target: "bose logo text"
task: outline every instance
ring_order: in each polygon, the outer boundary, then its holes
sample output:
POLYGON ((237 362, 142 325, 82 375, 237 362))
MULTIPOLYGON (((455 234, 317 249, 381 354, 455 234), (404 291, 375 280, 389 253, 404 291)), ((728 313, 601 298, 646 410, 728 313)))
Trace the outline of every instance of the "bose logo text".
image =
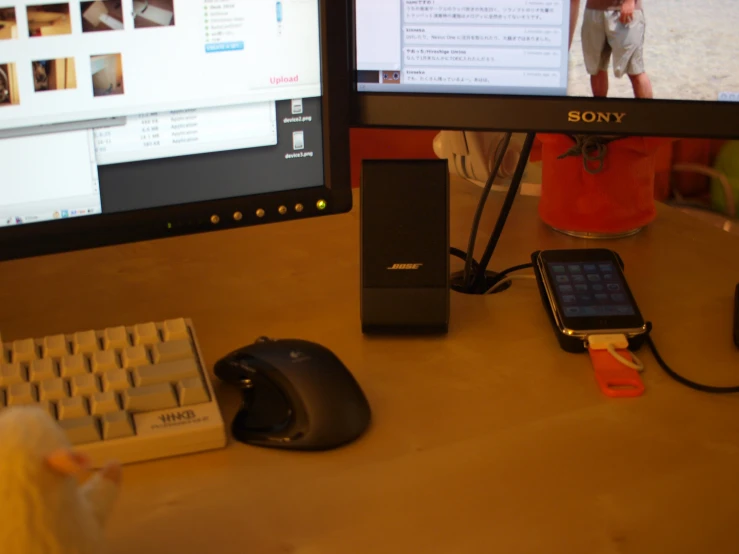
POLYGON ((418 270, 424 265, 421 263, 405 263, 403 264, 394 264, 386 269, 390 270, 418 270))
POLYGON ((579 111, 570 111, 568 114, 568 122, 601 123, 614 123, 621 124, 626 116, 626 113, 606 112, 599 112, 587 111, 583 112, 579 111))

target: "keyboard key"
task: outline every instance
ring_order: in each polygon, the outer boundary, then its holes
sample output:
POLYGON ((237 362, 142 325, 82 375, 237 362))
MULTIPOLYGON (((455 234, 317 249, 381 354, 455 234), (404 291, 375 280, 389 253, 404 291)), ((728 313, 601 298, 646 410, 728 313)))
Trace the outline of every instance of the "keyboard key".
POLYGON ((25 382, 25 371, 19 362, 15 362, 8 364, 0 364, 0 386, 7 386, 13 384, 25 382))
POLYGON ((128 334, 124 326, 117 326, 119 327, 107 328, 103 333, 103 345, 106 350, 118 349, 122 349, 129 346, 128 334))
POLYGON ((38 384, 38 393, 40 401, 54 401, 59 400, 68 396, 67 386, 63 378, 56 378, 55 379, 43 381, 38 384))
POLYGON ((35 341, 32 339, 15 340, 12 345, 12 361, 16 362, 29 362, 38 358, 37 354, 35 341))
POLYGON ((153 345, 151 349, 154 364, 195 357, 189 340, 173 340, 173 341, 161 343, 153 345))
POLYGON ((30 364, 29 371, 29 381, 37 382, 49 380, 57 378, 54 361, 50 358, 36 359, 30 364))
POLYGON ((155 324, 150 322, 151 323, 138 324, 133 327, 133 341, 134 345, 147 345, 159 342, 159 335, 155 324))
POLYGON ((133 370, 132 375, 134 383, 136 387, 161 383, 171 383, 183 379, 199 376, 199 369, 194 359, 189 359, 159 364, 140 367, 133 370))
POLYGON ((70 380, 70 390, 72 396, 89 396, 100 391, 97 377, 93 374, 87 374, 75 375, 70 380))
POLYGON ((186 406, 208 402, 209 396, 200 378, 196 377, 179 381, 176 386, 178 398, 180 402, 180 406, 186 406))
POLYGON ((65 432, 70 442, 74 445, 96 442, 101 440, 99 429, 95 418, 89 416, 72 419, 60 419, 59 424, 65 432))
POLYGON ((0 343, 0 412, 13 406, 34 405, 47 412, 64 429, 75 449, 89 456, 93 467, 100 468, 107 460, 116 459, 128 463, 225 446, 226 434, 217 399, 211 394, 210 381, 198 349, 194 330, 189 320, 181 318, 149 323, 130 322, 126 325, 89 331, 68 329, 66 333, 0 343), (193 433, 197 434, 198 441, 189 440, 193 433))
POLYGON ((67 342, 64 335, 56 335, 54 336, 46 336, 42 341, 42 355, 45 357, 54 357, 59 358, 65 355, 69 354, 67 342))
POLYGON ((37 401, 37 392, 35 387, 30 383, 23 382, 9 385, 6 390, 7 396, 6 401, 8 407, 33 404, 37 401))
POLYGON ((65 377, 70 377, 82 374, 87 373, 87 362, 82 354, 66 355, 62 358, 60 366, 60 376, 65 377))
POLYGON ((116 411, 104 415, 101 419, 103 438, 106 440, 129 437, 134 435, 134 430, 130 415, 124 411, 116 411))
POLYGON ((102 388, 104 392, 113 391, 120 391, 125 390, 131 387, 127 371, 123 369, 117 369, 104 372, 101 376, 102 388))
POLYGON ((91 331, 75 332, 72 338, 73 348, 73 353, 77 354, 82 353, 92 353, 99 350, 99 346, 97 337, 94 331, 90 330, 91 331))
POLYGON ((165 341, 183 340, 187 339, 189 342, 189 333, 186 322, 183 318, 166 320, 163 324, 162 333, 165 341))
POLYGON ((56 409, 54 403, 47 401, 41 400, 36 404, 48 413, 52 418, 56 419, 56 409))
POLYGON ((90 399, 90 413, 93 415, 102 415, 120 410, 116 393, 111 391, 109 392, 101 392, 93 394, 90 399))
POLYGON ((61 421, 70 419, 81 418, 89 415, 85 399, 81 397, 70 397, 68 398, 64 398, 58 401, 57 408, 58 419, 61 421))
POLYGON ((122 353, 122 361, 124 368, 131 368, 144 365, 149 365, 150 363, 146 350, 143 345, 138 345, 125 348, 122 353))
POLYGON ((167 409, 178 407, 178 403, 171 385, 164 383, 151 385, 126 390, 121 393, 124 408, 132 413, 154 411, 154 410, 167 409))
POLYGON ((93 373, 99 373, 113 369, 119 368, 117 355, 114 350, 106 350, 104 351, 99 351, 94 353, 90 359, 91 368, 93 373))

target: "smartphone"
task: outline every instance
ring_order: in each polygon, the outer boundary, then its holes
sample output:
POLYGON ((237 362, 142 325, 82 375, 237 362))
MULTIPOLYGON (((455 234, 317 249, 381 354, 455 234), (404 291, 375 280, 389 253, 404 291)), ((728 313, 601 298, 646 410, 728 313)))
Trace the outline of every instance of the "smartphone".
POLYGON ((623 273, 621 261, 615 252, 607 249, 542 250, 535 255, 536 273, 541 282, 558 330, 565 336, 584 340, 590 334, 623 334, 630 338, 645 334, 647 327, 623 273))

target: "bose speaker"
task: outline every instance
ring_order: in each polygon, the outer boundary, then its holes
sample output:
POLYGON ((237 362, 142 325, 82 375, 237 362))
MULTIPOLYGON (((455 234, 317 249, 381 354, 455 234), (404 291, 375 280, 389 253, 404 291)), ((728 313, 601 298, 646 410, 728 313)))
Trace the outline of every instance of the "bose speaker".
POLYGON ((446 160, 365 160, 362 165, 360 192, 361 321, 363 333, 402 334, 447 333, 450 307, 449 202, 449 179, 448 166, 446 160))

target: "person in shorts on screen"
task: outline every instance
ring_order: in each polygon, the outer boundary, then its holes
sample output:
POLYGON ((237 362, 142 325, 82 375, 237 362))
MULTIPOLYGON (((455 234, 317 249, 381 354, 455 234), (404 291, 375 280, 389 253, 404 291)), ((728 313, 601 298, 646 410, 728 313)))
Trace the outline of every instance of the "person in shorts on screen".
POLYGON ((580 0, 570 0, 570 15, 569 38, 569 46, 571 47, 574 36, 575 28, 576 28, 579 16, 580 0))
POLYGON ((582 27, 582 44, 586 69, 591 77, 591 85, 594 97, 606 97, 608 93, 608 66, 612 57, 614 75, 620 79, 625 73, 631 81, 635 97, 640 98, 653 98, 651 83, 645 69, 643 54, 643 48, 645 33, 645 19, 643 9, 643 0, 587 0, 582 27))

